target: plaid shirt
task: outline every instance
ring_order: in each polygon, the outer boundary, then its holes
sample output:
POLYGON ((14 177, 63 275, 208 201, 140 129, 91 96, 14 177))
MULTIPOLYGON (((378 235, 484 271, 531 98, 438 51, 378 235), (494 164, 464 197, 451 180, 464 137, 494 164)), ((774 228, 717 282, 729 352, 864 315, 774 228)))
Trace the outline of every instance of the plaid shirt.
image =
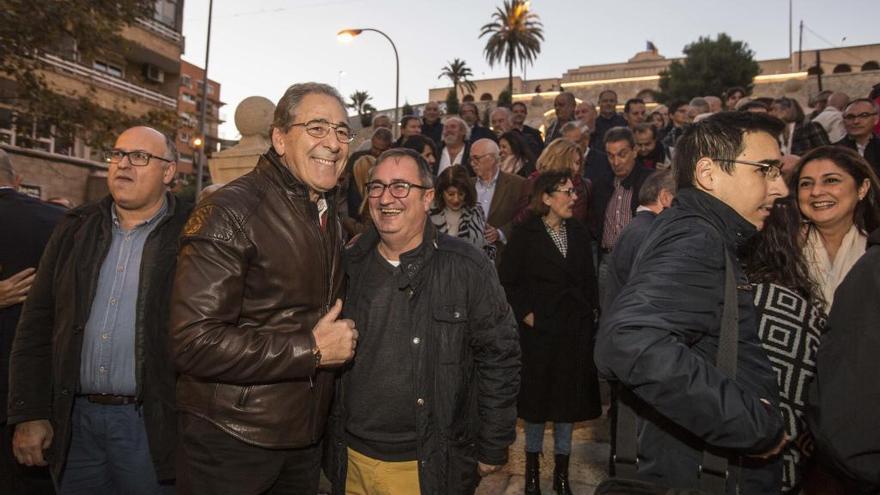
POLYGON ((605 212, 604 226, 601 247, 609 250, 613 248, 617 241, 623 229, 629 224, 632 219, 632 211, 630 206, 632 201, 633 189, 624 187, 623 182, 620 178, 614 178, 614 189, 612 195, 605 212))
POLYGON ((548 225, 544 219, 544 226, 551 239, 560 252, 564 259, 567 255, 567 232, 565 222, 564 220, 560 223, 559 230, 555 230, 548 225))
POLYGON ((808 122, 802 125, 797 125, 794 129, 790 153, 796 155, 800 156, 813 149, 820 146, 831 144, 827 133, 821 125, 812 122, 808 122))

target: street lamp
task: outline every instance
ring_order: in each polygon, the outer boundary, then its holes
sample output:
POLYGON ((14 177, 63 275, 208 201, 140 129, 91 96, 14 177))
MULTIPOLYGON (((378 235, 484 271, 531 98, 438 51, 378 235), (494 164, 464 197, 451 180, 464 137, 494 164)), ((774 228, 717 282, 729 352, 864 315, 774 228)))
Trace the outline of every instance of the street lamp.
MULTIPOLYGON (((207 136, 206 119, 208 84, 208 70, 210 50, 213 0, 209 0, 207 36, 206 45, 205 65, 202 80, 202 86, 201 105, 199 119, 199 131, 201 136, 207 136)), ((198 160, 196 170, 196 197, 200 193, 203 188, 203 179, 204 169, 207 159, 205 151, 204 142, 197 146, 199 147, 198 160)))
POLYGON ((337 34, 337 39, 343 43, 348 43, 355 37, 366 31, 370 31, 378 33, 387 39, 393 48, 395 58, 396 68, 395 106, 395 137, 397 137, 399 133, 399 128, 398 130, 400 120, 399 111, 399 60, 397 48, 391 38, 386 34, 378 29, 368 28, 361 28, 359 29, 346 29, 340 30, 337 34))

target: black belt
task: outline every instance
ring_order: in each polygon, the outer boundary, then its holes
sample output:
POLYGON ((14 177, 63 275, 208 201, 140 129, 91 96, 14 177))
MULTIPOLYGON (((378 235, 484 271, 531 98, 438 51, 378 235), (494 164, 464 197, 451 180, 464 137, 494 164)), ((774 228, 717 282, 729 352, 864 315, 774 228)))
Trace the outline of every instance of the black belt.
POLYGON ((123 405, 136 404, 137 400, 135 396, 112 395, 106 394, 89 394, 84 396, 89 402, 104 405, 123 405))
POLYGON ((610 248, 600 248, 599 251, 603 254, 610 254, 612 251, 612 249, 610 248))

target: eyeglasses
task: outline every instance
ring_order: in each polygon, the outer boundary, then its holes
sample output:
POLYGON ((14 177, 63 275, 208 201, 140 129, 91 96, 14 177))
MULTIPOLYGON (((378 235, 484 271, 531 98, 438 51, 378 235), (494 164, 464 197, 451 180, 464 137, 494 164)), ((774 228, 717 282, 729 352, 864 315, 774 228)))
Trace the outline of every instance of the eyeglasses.
POLYGON ((761 162, 739 159, 729 159, 713 158, 713 160, 722 162, 742 164, 748 165, 760 168, 766 180, 772 181, 780 177, 782 172, 782 163, 778 160, 768 160, 761 162))
POLYGON ((573 188, 569 188, 567 189, 560 189, 552 191, 553 192, 559 192, 565 194, 570 197, 574 197, 577 196, 577 191, 573 188))
POLYGON ((157 156, 142 150, 136 150, 128 152, 118 149, 113 149, 105 152, 104 155, 107 162, 115 164, 121 162, 123 158, 128 157, 129 163, 133 166, 144 166, 148 165, 151 159, 156 159, 168 163, 172 162, 172 160, 157 156))
POLYGON ((857 114, 844 114, 843 119, 847 121, 852 121, 856 119, 867 119, 872 116, 877 115, 877 112, 864 112, 857 114))
POLYGON ((332 129, 335 133, 337 140, 341 143, 349 144, 356 138, 356 132, 351 129, 344 124, 333 124, 323 120, 312 120, 304 123, 296 123, 291 125, 291 127, 301 126, 305 127, 305 131, 311 136, 320 139, 326 137, 332 129))
POLYGON ((403 181, 392 182, 391 184, 385 184, 379 181, 373 181, 365 184, 365 190, 369 198, 380 198, 384 193, 387 187, 393 197, 399 199, 405 198, 409 195, 411 188, 416 188, 424 190, 433 189, 430 187, 414 184, 403 181))
POLYGON ((487 153, 480 155, 472 154, 470 157, 471 160, 481 161, 485 158, 489 156, 493 155, 493 153, 487 153))

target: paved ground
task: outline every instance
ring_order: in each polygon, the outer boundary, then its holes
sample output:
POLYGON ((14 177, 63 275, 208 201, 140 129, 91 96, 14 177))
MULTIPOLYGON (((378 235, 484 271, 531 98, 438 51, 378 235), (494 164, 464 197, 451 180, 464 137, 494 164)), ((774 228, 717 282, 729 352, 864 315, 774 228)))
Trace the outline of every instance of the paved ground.
MULTIPOLYGON (((609 452, 607 420, 604 415, 601 419, 576 424, 573 436, 573 448, 570 464, 570 479, 572 483, 572 490, 575 495, 592 495, 596 486, 607 477, 607 463, 609 452)), ((484 478, 477 491, 477 495, 519 495, 523 493, 525 460, 524 447, 524 431, 520 422, 517 429, 517 440, 510 450, 510 460, 507 466, 499 472, 484 478)), ((544 450, 547 455, 543 456, 541 465, 542 491, 543 495, 553 495, 552 485, 553 463, 553 446, 552 427, 549 423, 545 433, 544 450)))

